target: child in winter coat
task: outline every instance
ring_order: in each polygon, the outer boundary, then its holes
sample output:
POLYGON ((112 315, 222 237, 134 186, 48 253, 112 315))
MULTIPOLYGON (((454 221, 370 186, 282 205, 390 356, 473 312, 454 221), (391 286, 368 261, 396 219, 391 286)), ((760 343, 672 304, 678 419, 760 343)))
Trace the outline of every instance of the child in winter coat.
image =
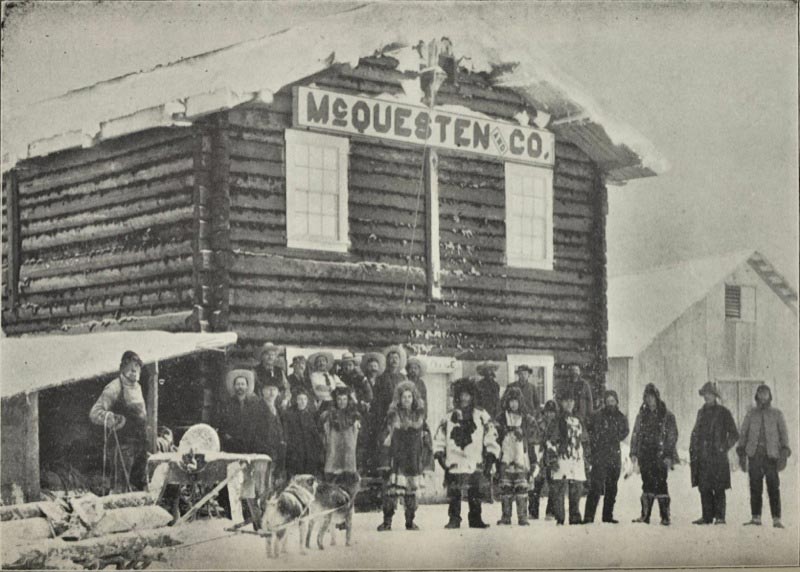
POLYGON ((565 521, 564 495, 568 491, 569 500, 569 524, 582 524, 579 505, 582 489, 582 483, 586 480, 584 458, 584 443, 587 439, 581 419, 573 411, 575 400, 571 392, 566 391, 560 394, 559 399, 562 408, 549 436, 546 446, 557 454, 557 466, 552 469, 554 508, 557 524, 562 526, 565 521))
POLYGON ((361 425, 361 419, 354 402, 350 399, 350 389, 345 386, 337 386, 331 392, 332 407, 327 409, 320 414, 320 423, 323 429, 323 444, 325 453, 324 476, 326 482, 342 487, 350 495, 350 509, 347 514, 347 519, 352 519, 355 496, 358 491, 360 480, 360 476, 357 469, 356 458, 358 435, 361 425))
POLYGON ((516 387, 509 387, 502 398, 501 411, 496 421, 500 451, 499 463, 500 491, 502 516, 497 525, 511 525, 512 505, 516 499, 518 522, 520 526, 528 526, 527 494, 529 487, 529 474, 536 461, 535 450, 531 445, 533 426, 533 420, 524 406, 522 391, 516 387))
POLYGON ((542 414, 536 420, 536 430, 534 434, 534 445, 539 449, 539 453, 537 465, 539 470, 533 480, 533 487, 529 494, 529 517, 535 520, 539 519, 540 497, 546 484, 549 491, 546 509, 546 520, 553 520, 553 489, 550 458, 555 458, 555 451, 547 451, 546 441, 557 418, 558 407, 555 401, 549 400, 545 405, 542 414))
POLYGON ((389 408, 383 433, 384 459, 380 468, 385 475, 383 494, 383 523, 378 527, 378 531, 391 530, 391 524, 398 498, 403 496, 405 508, 405 526, 407 530, 420 530, 414 522, 417 505, 418 480, 431 456, 430 434, 426 431, 425 416, 425 405, 413 381, 400 382, 395 391, 395 396, 389 408))
POLYGON ((479 491, 482 476, 489 477, 491 468, 500 452, 497 442, 497 432, 489 414, 475 405, 477 390, 474 382, 467 377, 455 381, 453 394, 456 408, 442 420, 437 429, 434 439, 434 457, 445 471, 445 484, 449 501, 449 521, 445 528, 453 529, 460 528, 462 489, 466 487, 469 509, 468 518, 470 528, 486 528, 490 526, 482 521, 479 491))

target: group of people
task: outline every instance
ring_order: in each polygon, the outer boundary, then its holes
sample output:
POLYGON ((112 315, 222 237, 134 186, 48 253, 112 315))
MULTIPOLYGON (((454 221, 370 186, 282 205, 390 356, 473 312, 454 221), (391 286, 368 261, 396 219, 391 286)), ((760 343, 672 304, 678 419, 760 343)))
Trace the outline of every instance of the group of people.
MULTIPOLYGON (((377 530, 390 531, 398 500, 403 500, 406 530, 416 530, 417 495, 423 474, 433 469, 434 460, 444 469, 449 518, 446 528, 460 528, 462 497, 468 502, 468 525, 472 528, 488 528, 482 517, 482 502, 498 487, 502 513, 497 525, 510 525, 515 506, 519 526, 539 518, 540 498, 546 485, 549 489, 546 516, 560 524, 591 524, 603 495, 602 522, 612 523, 622 463, 620 443, 629 436, 629 425, 614 391, 606 390, 597 410, 589 383, 582 378, 579 365, 572 364, 557 389, 556 399, 540 405, 539 390, 531 379, 532 369, 523 365, 516 369, 517 380, 502 391, 495 377, 498 365, 486 362, 478 366, 479 381, 465 376, 452 384, 453 409, 430 430, 428 422, 424 363, 398 345, 364 355, 359 361, 348 351, 337 361, 329 351, 294 357, 288 377, 281 365, 281 348, 268 342, 260 349, 255 370, 234 370, 228 377, 229 398, 222 402, 216 423, 223 450, 236 453, 265 453, 272 457, 271 486, 277 488, 295 474, 314 474, 342 487, 355 497, 362 475, 381 476, 383 520, 377 530), (579 511, 584 482, 589 486, 583 515, 579 511)), ((699 411, 690 442, 691 481, 700 491, 702 515, 694 524, 725 524, 726 490, 730 488, 729 450, 736 445, 741 468, 750 474, 751 525, 761 525, 763 483, 766 479, 773 526, 782 528, 779 475, 791 453, 785 420, 780 410, 773 406, 770 388, 763 384, 756 389, 755 406, 747 413, 739 433, 731 412, 721 404, 717 384, 708 381, 699 391, 705 402, 699 411)), ((676 421, 653 384, 647 384, 631 435, 630 456, 642 479, 641 514, 634 522, 649 523, 656 500, 663 526, 671 524, 668 473, 678 461, 676 421)), ((130 447, 131 481, 144 482, 146 412, 139 382, 142 360, 133 352, 124 352, 119 377, 108 384, 89 413, 91 421, 121 434, 125 451, 130 447)))

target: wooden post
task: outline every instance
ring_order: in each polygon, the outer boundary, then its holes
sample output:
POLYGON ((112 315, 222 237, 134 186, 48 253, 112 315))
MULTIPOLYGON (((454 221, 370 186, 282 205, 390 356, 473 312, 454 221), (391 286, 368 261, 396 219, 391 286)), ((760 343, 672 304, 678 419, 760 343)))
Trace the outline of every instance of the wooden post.
POLYGON ((158 452, 157 440, 158 438, 158 398, 159 376, 159 366, 157 361, 151 365, 147 366, 150 374, 148 384, 148 390, 146 406, 147 410, 148 436, 148 451, 152 453, 158 452))
POLYGON ((426 147, 424 161, 424 178, 426 202, 426 244, 427 276, 427 295, 430 300, 441 300, 440 264, 439 223, 438 161, 438 155, 436 149, 426 147))

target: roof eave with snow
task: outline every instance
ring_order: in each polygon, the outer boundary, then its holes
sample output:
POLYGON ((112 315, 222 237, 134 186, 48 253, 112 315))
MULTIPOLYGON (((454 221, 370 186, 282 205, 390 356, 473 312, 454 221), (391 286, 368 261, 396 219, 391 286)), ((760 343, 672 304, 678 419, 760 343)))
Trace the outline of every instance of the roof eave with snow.
POLYGON ((607 182, 619 184, 665 171, 668 165, 650 143, 628 126, 612 119, 574 82, 543 60, 542 50, 533 44, 525 30, 519 38, 487 12, 481 17, 479 9, 454 17, 451 10, 432 5, 423 12, 391 4, 370 4, 262 37, 145 71, 112 79, 31 105, 3 125, 2 171, 9 169, 19 161, 70 149, 87 147, 109 139, 157 127, 186 126, 199 117, 253 101, 269 103, 277 90, 325 70, 335 63, 347 63, 355 67, 361 57, 389 52, 400 61, 400 69, 417 72, 426 65, 419 42, 447 36, 470 69, 492 73, 498 69, 511 70, 497 77, 497 84, 516 90, 538 111, 552 116, 551 131, 582 149, 605 172, 607 182), (476 38, 475 29, 483 30, 476 38))

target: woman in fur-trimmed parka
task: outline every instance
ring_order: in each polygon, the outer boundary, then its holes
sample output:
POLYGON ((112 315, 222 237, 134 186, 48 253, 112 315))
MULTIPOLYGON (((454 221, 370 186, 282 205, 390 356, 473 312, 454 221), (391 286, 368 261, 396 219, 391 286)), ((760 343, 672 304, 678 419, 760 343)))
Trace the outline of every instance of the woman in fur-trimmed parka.
POLYGON ((528 526, 528 509, 527 505, 530 473, 536 462, 535 447, 532 442, 534 437, 534 421, 525 407, 522 391, 517 387, 509 387, 503 396, 500 407, 500 412, 496 420, 500 448, 499 467, 499 479, 502 516, 497 525, 510 525, 513 505, 516 500, 518 522, 520 526, 528 526))
POLYGON ((390 529, 398 498, 403 496, 405 509, 405 526, 407 530, 419 530, 414 521, 417 505, 417 497, 418 481, 431 457, 431 440, 425 421, 426 410, 424 401, 420 396, 416 386, 412 381, 398 383, 393 401, 390 405, 382 435, 383 443, 383 460, 380 468, 385 476, 383 491, 383 523, 378 527, 378 531, 386 531, 390 529))

